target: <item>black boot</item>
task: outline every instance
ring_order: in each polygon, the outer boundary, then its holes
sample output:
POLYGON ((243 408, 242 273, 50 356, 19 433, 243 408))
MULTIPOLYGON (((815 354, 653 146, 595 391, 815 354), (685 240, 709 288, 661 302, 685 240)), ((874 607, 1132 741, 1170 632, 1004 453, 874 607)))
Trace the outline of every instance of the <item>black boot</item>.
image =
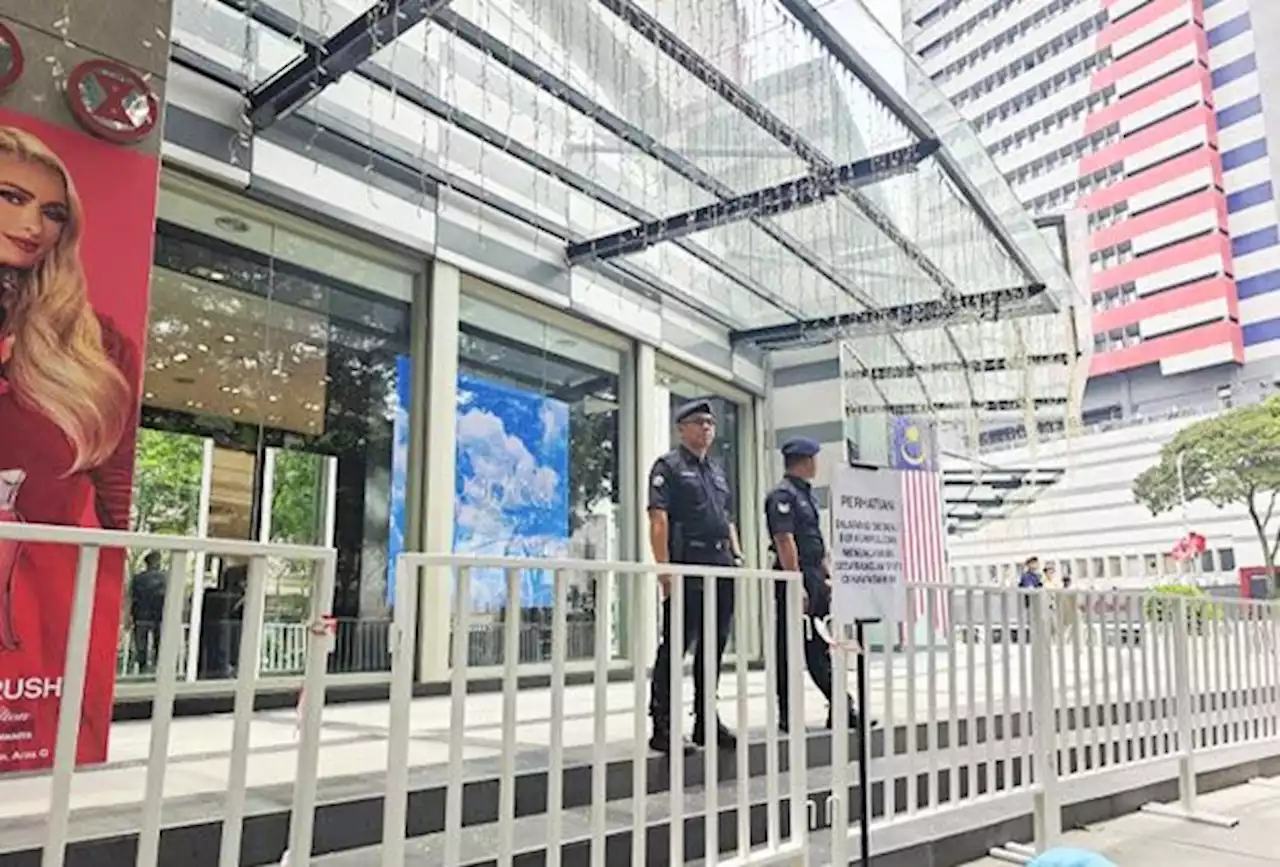
MULTIPOLYGON (((715 735, 718 748, 722 750, 731 750, 736 748, 737 742, 737 736, 730 730, 717 718, 715 735)), ((707 744, 707 736, 706 727, 700 717, 695 723, 693 735, 693 741, 697 746, 706 748, 707 744)))
MULTIPOLYGON (((655 715, 652 724, 652 734, 649 741, 650 749, 663 754, 670 754, 673 750, 671 735, 670 721, 668 717, 655 715)), ((693 746, 684 742, 680 750, 687 755, 693 753, 693 746)))
MULTIPOLYGON (((856 709, 851 704, 848 710, 847 724, 849 732, 856 732, 859 725, 859 716, 856 709)), ((833 708, 829 707, 828 715, 826 724, 827 730, 834 730, 833 708)), ((875 728, 878 724, 877 720, 873 719, 868 722, 868 728, 875 728)))

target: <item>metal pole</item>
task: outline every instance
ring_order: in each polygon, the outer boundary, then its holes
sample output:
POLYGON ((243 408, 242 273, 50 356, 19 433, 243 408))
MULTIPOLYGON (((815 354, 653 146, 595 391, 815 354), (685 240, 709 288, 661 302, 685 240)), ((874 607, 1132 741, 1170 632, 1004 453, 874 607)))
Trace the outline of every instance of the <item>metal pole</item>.
MULTIPOLYGON (((869 741, 867 668, 864 635, 865 621, 858 620, 855 625, 858 653, 856 666, 857 712, 858 761, 859 765, 859 796, 861 807, 859 820, 860 830, 860 866, 867 867, 871 864, 870 835, 872 800, 869 779, 870 745, 869 741)), ((835 702, 846 700, 844 695, 832 698, 832 714, 837 713, 835 702)))

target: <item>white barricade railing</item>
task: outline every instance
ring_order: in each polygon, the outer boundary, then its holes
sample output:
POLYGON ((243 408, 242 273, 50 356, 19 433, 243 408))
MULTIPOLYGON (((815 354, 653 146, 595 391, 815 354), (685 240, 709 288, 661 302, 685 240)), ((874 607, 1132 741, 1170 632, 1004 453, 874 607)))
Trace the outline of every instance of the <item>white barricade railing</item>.
MULTIPOLYGON (((805 735, 802 586, 798 575, 758 570, 606 562, 405 554, 397 562, 382 849, 365 863, 404 867, 409 833, 410 749, 421 592, 452 608, 450 705, 442 848, 445 867, 476 861, 464 845, 464 797, 470 778, 468 727, 495 724, 469 716, 468 677, 501 669, 499 782, 493 852, 480 858, 508 867, 524 849, 516 837, 517 744, 534 737, 521 727, 548 725, 546 817, 538 842, 551 866, 561 864, 561 846, 589 844, 592 864, 606 866, 606 842, 620 831, 608 823, 609 762, 631 760, 630 864, 648 863, 651 826, 667 826, 667 863, 682 864, 691 853, 681 821, 692 813, 713 817, 737 804, 737 851, 721 855, 720 822, 704 823, 704 863, 745 865, 846 862, 859 838, 849 794, 858 776, 839 698, 827 759, 805 735), (734 784, 685 786, 686 758, 677 746, 655 786, 668 800, 669 815, 650 816, 649 728, 648 635, 631 627, 623 654, 640 661, 627 733, 610 712, 609 675, 616 642, 611 628, 570 630, 568 587, 591 585, 596 612, 610 612, 615 594, 649 605, 657 575, 673 573, 670 616, 677 641, 693 616, 713 635, 718 613, 712 593, 690 594, 700 610, 686 611, 685 583, 706 576, 713 592, 731 585, 735 603, 734 646, 753 646, 745 601, 753 584, 760 588, 766 690, 762 708, 749 690, 748 652, 735 653, 737 748, 694 754, 708 781, 720 780, 720 762, 735 762, 734 784), (538 609, 550 610, 550 719, 521 720, 519 692, 525 625, 519 615, 484 624, 501 632, 501 655, 474 642, 472 588, 485 587, 516 612, 533 576, 540 582, 538 609), (589 635, 593 676, 589 758, 565 760, 572 726, 566 699, 566 670, 589 635), (589 834, 567 839, 565 772, 569 763, 590 766, 589 821, 589 834), (765 834, 751 824, 752 779, 762 779, 748 752, 763 743, 765 834), (782 664, 789 671, 789 734, 781 733, 772 682, 782 664), (787 603, 783 660, 771 638, 779 620, 773 589, 781 583, 787 603), (830 797, 821 805, 812 802, 821 775, 807 760, 830 764, 830 797), (686 806, 688 794, 701 795, 701 810, 686 806)), ((1197 774, 1280 756, 1280 607, 1270 602, 1131 593, 916 585, 909 587, 904 622, 870 626, 864 714, 879 720, 862 803, 871 805, 873 853, 892 851, 1031 814, 1035 839, 998 848, 995 857, 1018 864, 1058 842, 1065 807, 1177 779, 1179 803, 1147 807, 1153 813, 1224 825, 1233 819, 1203 814, 1196 805, 1197 774)), ((61 867, 67 840, 72 777, 98 550, 115 546, 240 556, 250 561, 241 662, 260 658, 266 558, 309 560, 321 566, 312 595, 312 623, 321 625, 333 595, 334 551, 311 548, 0 524, 0 537, 80 546, 43 867, 61 867)), ((136 867, 156 867, 169 737, 181 642, 180 592, 167 594, 136 867)), ((248 732, 259 671, 252 663, 237 666, 231 755, 218 866, 238 866, 247 795, 248 732)), ((311 867, 323 702, 307 701, 303 712, 288 836, 288 867, 311 867)), ((305 694, 324 695, 330 641, 322 629, 308 633, 305 694)), ((671 665, 671 737, 679 745, 685 734, 684 668, 671 665)), ((835 651, 835 696, 848 693, 852 652, 835 651)), ((715 739, 714 690, 705 690, 701 715, 715 739)), ((175 556, 171 587, 184 586, 187 557, 175 556)), ((714 684, 713 654, 705 654, 703 677, 714 684)))
MULTIPOLYGON (((164 603, 144 795, 136 861, 137 867, 154 867, 158 864, 166 772, 170 748, 170 734, 179 673, 177 662, 183 642, 183 610, 189 555, 194 552, 248 560, 244 615, 235 680, 234 715, 229 775, 221 835, 220 867, 239 867, 246 806, 250 727, 259 677, 268 558, 309 562, 319 567, 311 595, 311 620, 320 625, 328 614, 334 592, 336 555, 333 549, 200 538, 173 537, 57 526, 0 523, 0 539, 24 543, 76 546, 78 557, 70 619, 67 625, 66 656, 52 768, 47 825, 41 867, 63 867, 68 842, 72 792, 88 663, 92 617, 102 549, 143 549, 169 553, 171 565, 164 603)), ((318 772, 318 750, 299 750, 290 833, 295 847, 310 848, 318 772)), ((324 694, 329 641, 322 631, 308 642, 305 688, 310 695, 324 694)), ((302 726, 304 740, 319 745, 323 702, 308 703, 302 726)))
MULTIPOLYGON (((804 601, 800 574, 763 570, 571 560, 539 560, 408 554, 397 565, 388 766, 381 867, 404 867, 406 854, 410 721, 419 584, 425 579, 451 588, 453 616, 450 741, 444 839, 444 864, 463 864, 464 733, 467 729, 467 691, 473 578, 481 572, 497 572, 505 587, 503 601, 508 610, 520 611, 524 572, 550 573, 552 592, 551 704, 546 839, 548 865, 560 864, 562 836, 568 588, 572 576, 587 576, 594 584, 596 610, 609 611, 615 580, 629 591, 636 581, 670 574, 670 633, 679 647, 688 617, 699 617, 705 637, 716 635, 718 594, 732 587, 736 648, 748 648, 747 585, 761 585, 766 624, 776 623, 774 584, 783 583, 789 612, 800 612, 804 601), (702 581, 700 611, 685 611, 684 582, 702 581)), ((789 773, 790 835, 783 841, 779 809, 782 799, 777 710, 770 695, 765 714, 768 838, 763 848, 751 848, 750 815, 748 656, 736 653, 736 723, 741 735, 735 748, 738 849, 733 859, 720 858, 718 786, 713 782, 703 786, 705 816, 706 864, 763 865, 804 863, 807 791, 805 774, 789 773)), ((502 666, 501 756, 497 864, 513 864, 515 842, 520 618, 506 617, 502 666)), ((591 864, 605 867, 607 830, 608 678, 611 649, 608 629, 595 632, 590 837, 591 864)), ((682 820, 686 813, 682 652, 673 655, 669 686, 671 694, 669 784, 669 864, 687 861, 682 820)), ((631 748, 634 818, 631 830, 632 864, 649 864, 648 848, 648 682, 641 676, 634 680, 631 748)), ((717 724, 715 653, 703 653, 704 692, 701 713, 706 739, 714 744, 717 724)), ((803 669, 801 616, 788 617, 785 664, 796 673, 803 669)), ((791 731, 803 731, 802 685, 798 674, 789 678, 791 731)), ((791 738, 787 762, 790 769, 806 767, 803 739, 791 738)), ((719 749, 703 750, 706 781, 719 781, 719 749)), ((772 682, 778 663, 772 641, 765 641, 766 680, 772 682)), ((631 653, 643 659, 646 645, 641 630, 633 630, 631 653)), ((290 857, 290 867, 308 867, 308 857, 301 852, 290 857)))

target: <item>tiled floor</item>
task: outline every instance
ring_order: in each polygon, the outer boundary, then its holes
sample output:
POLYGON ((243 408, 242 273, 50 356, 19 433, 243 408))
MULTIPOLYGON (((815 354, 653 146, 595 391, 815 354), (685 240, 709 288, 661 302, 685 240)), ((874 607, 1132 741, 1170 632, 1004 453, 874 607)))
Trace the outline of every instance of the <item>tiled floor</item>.
MULTIPOLYGON (((1102 853, 1119 867, 1257 867, 1280 864, 1280 845, 1276 830, 1280 825, 1280 779, 1267 785, 1244 785, 1202 796, 1199 803, 1203 811, 1239 818, 1240 822, 1236 828, 1226 829, 1138 813, 1067 833, 1063 844, 1102 853)), ((1005 863, 988 857, 967 867, 1000 867, 1005 863)))

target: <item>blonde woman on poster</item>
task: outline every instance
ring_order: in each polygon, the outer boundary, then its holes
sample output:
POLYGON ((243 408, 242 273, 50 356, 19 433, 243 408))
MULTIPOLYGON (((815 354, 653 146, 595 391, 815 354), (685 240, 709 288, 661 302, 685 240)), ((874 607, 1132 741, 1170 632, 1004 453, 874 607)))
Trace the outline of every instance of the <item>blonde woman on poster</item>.
MULTIPOLYGON (((80 251, 85 214, 72 177, 62 160, 37 135, 13 126, 0 126, 0 521, 124 529, 128 528, 139 369, 136 346, 91 306, 80 251)), ((69 547, 0 541, 0 704, 32 724, 31 743, 44 742, 40 731, 53 724, 53 714, 31 708, 15 710, 17 702, 47 698, 64 658, 77 552, 69 547)), ((95 610, 95 619, 115 613, 95 610)))

